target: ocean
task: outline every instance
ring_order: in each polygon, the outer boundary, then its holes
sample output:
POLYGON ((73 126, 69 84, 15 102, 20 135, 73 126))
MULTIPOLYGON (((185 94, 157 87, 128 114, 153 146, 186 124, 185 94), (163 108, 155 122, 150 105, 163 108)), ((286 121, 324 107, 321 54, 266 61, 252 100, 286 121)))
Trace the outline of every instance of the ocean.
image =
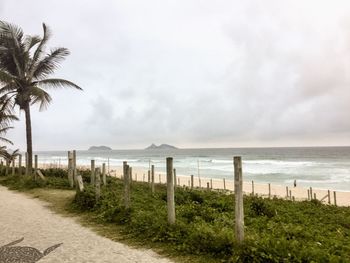
MULTIPOLYGON (((298 186, 311 187, 344 191, 350 191, 350 147, 294 147, 292 148, 232 148, 188 149, 166 150, 123 150, 101 151, 77 151, 77 165, 90 165, 90 160, 95 159, 96 165, 100 165, 104 162, 111 166, 121 166, 123 161, 126 161, 133 167, 143 168, 148 169, 150 163, 155 165, 156 171, 161 172, 165 172, 165 161, 166 157, 174 157, 174 167, 179 175, 192 175, 203 177, 233 180, 233 156, 242 156, 243 164, 243 177, 245 181, 249 181, 253 180, 257 183, 269 183, 283 185, 291 185, 296 179, 298 186)), ((40 163, 60 165, 67 165, 67 151, 41 151, 34 154, 38 154, 40 163)))

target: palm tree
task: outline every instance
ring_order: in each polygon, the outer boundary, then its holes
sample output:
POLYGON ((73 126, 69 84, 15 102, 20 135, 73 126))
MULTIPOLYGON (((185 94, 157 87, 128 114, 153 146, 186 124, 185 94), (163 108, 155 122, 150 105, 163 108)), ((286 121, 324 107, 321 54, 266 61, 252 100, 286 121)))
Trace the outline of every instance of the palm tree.
POLYGON ((6 150, 6 147, 0 147, 0 156, 4 158, 6 162, 6 176, 8 173, 8 171, 11 164, 19 154, 19 149, 17 149, 11 153, 6 150))
POLYGON ((47 88, 56 88, 69 87, 82 90, 79 86, 68 80, 48 77, 58 68, 59 64, 69 53, 68 49, 64 48, 55 48, 46 54, 45 50, 47 43, 51 35, 47 26, 43 23, 43 37, 26 35, 28 36, 24 36, 23 31, 20 27, 0 20, 0 95, 6 95, 9 102, 20 107, 18 109, 25 111, 27 149, 28 157, 28 169, 31 174, 32 168, 32 134, 30 106, 39 102, 40 110, 45 109, 52 100, 51 96, 46 92, 47 88))

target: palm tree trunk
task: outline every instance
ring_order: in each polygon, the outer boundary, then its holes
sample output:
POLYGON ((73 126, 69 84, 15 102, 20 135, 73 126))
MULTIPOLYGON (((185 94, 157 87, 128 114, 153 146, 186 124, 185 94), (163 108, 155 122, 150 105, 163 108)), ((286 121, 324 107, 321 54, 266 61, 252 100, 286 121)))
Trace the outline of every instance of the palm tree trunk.
POLYGON ((31 175, 32 173, 32 155, 33 157, 32 148, 32 135, 31 120, 30 111, 30 107, 29 103, 25 106, 24 111, 25 111, 26 127, 26 137, 27 145, 28 161, 27 166, 28 164, 28 175, 31 175))

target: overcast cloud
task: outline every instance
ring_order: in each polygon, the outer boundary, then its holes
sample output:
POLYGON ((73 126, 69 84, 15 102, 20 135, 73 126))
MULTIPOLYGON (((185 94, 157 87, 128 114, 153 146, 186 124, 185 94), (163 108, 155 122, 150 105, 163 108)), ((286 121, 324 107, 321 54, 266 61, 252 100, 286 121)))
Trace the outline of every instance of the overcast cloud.
MULTIPOLYGON (((296 1, 262 1, 202 0, 94 1, 0 0, 0 19, 20 25, 27 34, 41 34, 41 22, 50 26, 54 34, 49 46, 53 47, 62 46, 70 48, 71 54, 56 75, 73 81, 83 88, 84 92, 69 90, 51 91, 53 103, 45 112, 38 112, 37 108, 33 108, 33 129, 35 150, 62 149, 84 149, 91 145, 107 145, 117 149, 142 148, 153 142, 174 144, 180 147, 298 146, 311 145, 350 145, 350 1, 296 1)), ((24 113, 9 135, 21 149, 25 148, 24 113)))

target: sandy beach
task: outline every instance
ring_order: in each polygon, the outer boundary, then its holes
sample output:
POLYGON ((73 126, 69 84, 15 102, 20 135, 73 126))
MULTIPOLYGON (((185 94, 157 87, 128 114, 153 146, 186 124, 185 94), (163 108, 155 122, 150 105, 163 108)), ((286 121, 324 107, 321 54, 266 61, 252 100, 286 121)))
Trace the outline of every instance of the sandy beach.
MULTIPOLYGON (((309 188, 301 187, 299 186, 295 187, 292 185, 282 185, 270 184, 270 197, 286 198, 287 199, 299 201, 308 200, 308 192, 309 188), (287 186, 288 188, 288 198, 287 195, 287 186)), ((208 184, 211 189, 219 189, 233 191, 234 187, 233 174, 232 176, 232 180, 225 179, 225 184, 223 179, 218 179, 202 178, 199 180, 198 176, 194 176, 194 187, 198 187, 207 188, 208 184)), ((269 197, 269 184, 255 183, 253 188, 252 182, 243 181, 243 189, 245 194, 252 194, 254 189, 254 194, 263 197, 269 197)), ((132 180, 142 182, 148 182, 148 171, 143 168, 137 167, 132 167, 133 171, 132 180)), ((339 206, 350 206, 350 192, 336 191, 336 204, 339 206)), ((322 189, 312 188, 312 195, 316 194, 316 198, 324 203, 328 203, 328 190, 322 189)), ((191 178, 190 176, 181 175, 177 175, 177 184, 183 187, 185 186, 189 187, 191 178)), ((110 175, 118 178, 122 178, 122 167, 114 166, 110 168, 110 175)), ((166 183, 166 174, 155 171, 155 183, 166 183)), ((334 191, 330 189, 330 203, 334 205, 334 191)))

